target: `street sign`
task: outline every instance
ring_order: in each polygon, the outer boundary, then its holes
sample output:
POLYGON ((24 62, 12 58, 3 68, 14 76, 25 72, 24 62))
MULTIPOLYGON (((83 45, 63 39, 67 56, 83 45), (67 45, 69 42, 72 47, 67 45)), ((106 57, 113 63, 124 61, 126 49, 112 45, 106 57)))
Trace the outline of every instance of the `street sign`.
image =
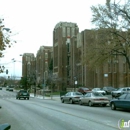
POLYGON ((75 81, 75 84, 77 84, 77 81, 75 81))

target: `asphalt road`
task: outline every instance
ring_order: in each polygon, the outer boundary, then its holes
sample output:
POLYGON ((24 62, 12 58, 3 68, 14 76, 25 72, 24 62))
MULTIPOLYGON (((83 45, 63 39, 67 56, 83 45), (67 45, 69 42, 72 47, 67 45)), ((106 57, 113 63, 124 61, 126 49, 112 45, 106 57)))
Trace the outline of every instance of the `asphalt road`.
POLYGON ((0 90, 0 104, 2 107, 0 110, 0 124, 5 123, 10 123, 11 125, 11 130, 118 130, 118 122, 121 118, 125 120, 130 120, 130 111, 118 110, 114 111, 109 108, 111 107, 107 107, 95 106, 96 107, 82 106, 75 104, 61 103, 60 100, 54 100, 35 98, 31 97, 30 100, 16 100, 15 97, 16 93, 14 92, 9 92, 5 90, 0 90))

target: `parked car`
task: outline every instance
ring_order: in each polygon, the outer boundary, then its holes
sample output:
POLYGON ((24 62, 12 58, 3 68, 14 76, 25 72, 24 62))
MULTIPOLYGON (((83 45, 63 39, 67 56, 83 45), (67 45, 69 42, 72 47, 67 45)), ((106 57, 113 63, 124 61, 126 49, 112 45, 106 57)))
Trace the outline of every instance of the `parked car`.
POLYGON ((81 92, 83 94, 87 94, 85 93, 92 91, 88 88, 84 87, 80 87, 78 90, 78 92, 81 92))
POLYGON ((130 87, 125 87, 121 88, 117 89, 119 90, 113 91, 111 93, 112 97, 115 97, 116 98, 122 95, 123 94, 128 92, 129 90, 130 92, 130 87))
POLYGON ((88 106, 98 105, 107 106, 105 105, 109 104, 109 100, 108 97, 104 96, 100 93, 94 92, 88 92, 88 93, 84 95, 84 96, 79 99, 79 103, 80 105, 85 104, 90 105, 88 106))
POLYGON ((20 98, 27 99, 29 100, 30 95, 27 90, 22 90, 24 89, 20 90, 19 90, 16 95, 16 99, 22 99, 20 98))
POLYGON ((121 108, 130 110, 130 92, 126 92, 128 93, 123 94, 119 97, 115 99, 113 99, 110 101, 110 105, 112 110, 116 110, 116 108, 121 108))
POLYGON ((0 90, 2 90, 2 87, 0 87, 0 90))
POLYGON ((64 103, 64 102, 68 102, 72 104, 79 101, 79 98, 83 96, 83 94, 79 92, 69 92, 64 95, 59 98, 61 98, 61 102, 64 103))
POLYGON ((103 87, 103 89, 106 93, 107 94, 111 94, 111 92, 117 90, 115 88, 111 86, 106 86, 108 87, 103 87))
POLYGON ((8 91, 13 91, 14 87, 13 89, 13 86, 9 86, 8 91))
POLYGON ((94 88, 93 87, 92 92, 102 93, 101 94, 105 95, 107 93, 105 91, 100 88, 94 88))

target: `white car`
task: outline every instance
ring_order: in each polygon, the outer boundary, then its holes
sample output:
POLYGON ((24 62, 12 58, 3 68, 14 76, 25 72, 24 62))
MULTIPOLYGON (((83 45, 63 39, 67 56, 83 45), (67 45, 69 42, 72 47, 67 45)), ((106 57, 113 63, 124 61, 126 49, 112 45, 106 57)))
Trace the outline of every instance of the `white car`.
POLYGON ((8 91, 13 91, 13 87, 9 86, 8 91))
POLYGON ((106 93, 103 89, 102 91, 101 88, 94 88, 93 87, 92 92, 102 93, 100 94, 106 95, 106 93))

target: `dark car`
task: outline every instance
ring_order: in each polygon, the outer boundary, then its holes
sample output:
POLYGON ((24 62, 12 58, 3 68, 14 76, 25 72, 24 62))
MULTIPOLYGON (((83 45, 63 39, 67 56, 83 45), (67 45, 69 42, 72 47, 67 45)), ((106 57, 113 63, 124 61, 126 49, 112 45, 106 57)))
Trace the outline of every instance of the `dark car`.
POLYGON ((105 87, 103 87, 103 89, 106 93, 107 94, 111 94, 111 92, 117 90, 113 87, 109 86, 105 87))
POLYGON ((69 92, 64 95, 59 98, 61 98, 61 102, 64 103, 64 102, 68 102, 72 104, 79 101, 79 98, 83 96, 83 94, 79 92, 69 92))
POLYGON ((27 90, 19 90, 16 95, 16 99, 20 99, 23 98, 24 99, 28 99, 29 100, 30 95, 27 90))
POLYGON ((88 88, 84 87, 80 87, 78 90, 78 92, 81 92, 83 94, 87 94, 85 93, 92 91, 88 88))
POLYGON ((2 90, 2 87, 0 87, 0 90, 2 90))
POLYGON ((130 92, 126 93, 122 95, 116 99, 112 99, 110 102, 111 109, 114 110, 117 108, 121 108, 130 110, 130 92))

